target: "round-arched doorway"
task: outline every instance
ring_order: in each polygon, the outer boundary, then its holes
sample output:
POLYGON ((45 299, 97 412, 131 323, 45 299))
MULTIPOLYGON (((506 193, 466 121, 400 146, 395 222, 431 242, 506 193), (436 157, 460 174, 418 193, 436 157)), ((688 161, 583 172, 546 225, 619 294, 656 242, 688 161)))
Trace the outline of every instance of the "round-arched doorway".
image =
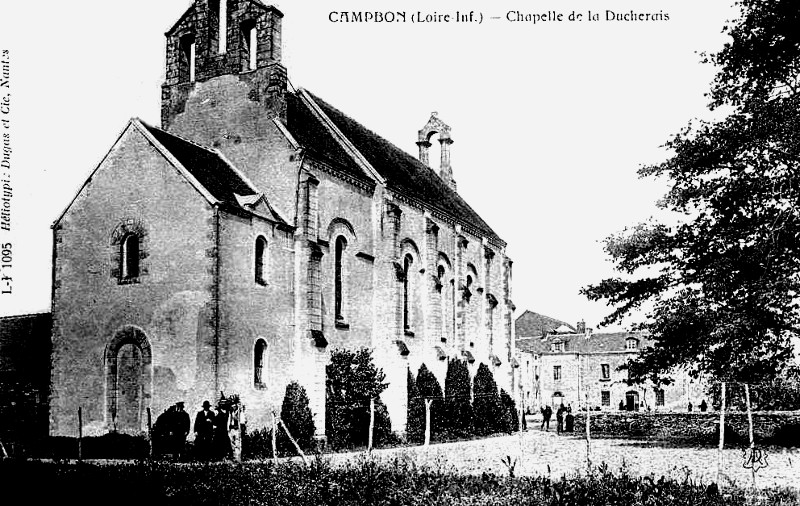
POLYGON ((106 397, 106 422, 108 429, 112 431, 136 434, 145 430, 145 412, 150 403, 152 392, 152 351, 145 333, 137 327, 127 326, 118 331, 107 345, 105 353, 106 397))

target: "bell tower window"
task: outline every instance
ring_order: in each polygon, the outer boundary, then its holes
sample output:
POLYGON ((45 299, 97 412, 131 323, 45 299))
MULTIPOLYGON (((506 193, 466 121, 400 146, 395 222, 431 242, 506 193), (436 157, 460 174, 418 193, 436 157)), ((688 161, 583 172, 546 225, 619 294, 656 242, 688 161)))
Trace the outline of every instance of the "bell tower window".
POLYGON ((241 30, 243 40, 242 71, 256 70, 257 66, 258 42, 258 33, 255 20, 249 20, 242 23, 241 30))
POLYGON ((195 82, 196 45, 194 35, 185 35, 179 39, 181 59, 180 66, 180 81, 185 82, 195 82))

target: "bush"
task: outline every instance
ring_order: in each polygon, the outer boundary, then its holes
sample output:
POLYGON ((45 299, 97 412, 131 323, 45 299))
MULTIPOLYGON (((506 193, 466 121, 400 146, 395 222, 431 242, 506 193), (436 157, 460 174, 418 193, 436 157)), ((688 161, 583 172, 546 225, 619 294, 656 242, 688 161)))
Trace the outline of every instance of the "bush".
POLYGON ((407 417, 406 436, 408 441, 412 443, 419 443, 424 440, 425 418, 425 407, 424 400, 420 395, 413 373, 409 369, 407 375, 407 417))
POLYGON ((445 427, 444 414, 444 398, 442 388, 435 376, 423 363, 418 372, 416 385, 420 395, 423 399, 422 410, 421 429, 424 438, 425 416, 425 409, 424 400, 429 399, 433 401, 430 406, 431 426, 431 438, 441 434, 445 427))
POLYGON ((505 411, 498 394, 497 386, 492 373, 484 363, 481 363, 473 380, 473 395, 474 429, 476 434, 481 435, 486 435, 498 432, 503 431, 507 425, 504 420, 505 415, 505 411))
POLYGON ((777 446, 788 447, 800 447, 800 423, 788 423, 780 426, 769 440, 769 443, 777 446))
POLYGON ((474 432, 473 421, 474 417, 471 402, 470 376, 466 362, 458 359, 451 359, 448 363, 448 367, 445 382, 445 392, 444 413, 445 430, 452 437, 470 437, 474 432))
POLYGON ((262 428, 255 431, 244 433, 242 440, 242 458, 245 460, 264 460, 273 458, 272 445, 272 431, 266 428, 262 428))
MULTIPOLYGON (((312 413, 309 406, 309 400, 305 390, 298 382, 292 382, 287 385, 280 416, 294 439, 303 451, 315 448, 315 442, 314 437, 316 429, 312 413)), ((296 450, 284 431, 280 430, 278 434, 278 442, 279 452, 289 455, 295 454, 296 450)))
POLYGON ((331 363, 327 366, 326 395, 326 432, 329 442, 333 448, 350 448, 366 445, 368 438, 370 399, 378 399, 381 392, 389 385, 384 383, 385 373, 374 365, 370 349, 363 348, 357 351, 343 350, 334 350, 331 354, 331 363))
POLYGON ((515 402, 507 392, 503 389, 501 389, 500 398, 504 413, 502 431, 507 433, 511 433, 519 431, 519 417, 515 402))

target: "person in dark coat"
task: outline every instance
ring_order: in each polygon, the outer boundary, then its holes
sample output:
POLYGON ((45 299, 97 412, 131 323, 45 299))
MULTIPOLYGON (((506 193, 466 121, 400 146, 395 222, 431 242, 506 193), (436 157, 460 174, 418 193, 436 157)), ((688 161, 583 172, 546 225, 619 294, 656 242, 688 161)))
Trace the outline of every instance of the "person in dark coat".
POLYGON ((542 418, 542 423, 540 429, 545 429, 543 430, 549 431, 549 422, 552 415, 552 409, 548 406, 543 407, 545 408, 541 408, 542 418))
POLYGON ((171 406, 158 416, 153 426, 152 433, 153 447, 153 451, 156 456, 162 456, 172 453, 172 448, 170 435, 173 415, 175 410, 175 406, 171 406))
POLYGON ((706 412, 708 408, 708 406, 705 399, 703 399, 700 405, 700 411, 702 412, 706 412))
POLYGON ((620 399, 619 406, 619 410, 621 411, 625 410, 625 405, 623 401, 621 400, 620 399))
POLYGON ((556 414, 557 424, 557 433, 559 434, 563 432, 564 428, 563 424, 564 422, 564 418, 565 408, 562 403, 557 410, 556 414))
POLYGON ((568 432, 573 432, 574 428, 574 416, 572 415, 572 411, 571 406, 568 406, 566 410, 565 423, 565 431, 568 432))
POLYGON ((207 459, 211 456, 214 427, 215 414, 210 409, 210 405, 209 401, 204 401, 202 407, 203 409, 197 413, 194 424, 195 442, 195 450, 198 458, 203 459, 207 459))
POLYGON ((226 401, 220 400, 217 406, 217 413, 214 419, 213 446, 214 458, 222 460, 227 459, 232 457, 232 447, 228 431, 229 417, 229 407, 226 401))
POLYGON ((174 406, 174 410, 171 417, 171 442, 172 450, 178 458, 182 457, 184 453, 186 443, 186 439, 190 431, 191 425, 190 415, 184 409, 184 402, 180 401, 174 406))

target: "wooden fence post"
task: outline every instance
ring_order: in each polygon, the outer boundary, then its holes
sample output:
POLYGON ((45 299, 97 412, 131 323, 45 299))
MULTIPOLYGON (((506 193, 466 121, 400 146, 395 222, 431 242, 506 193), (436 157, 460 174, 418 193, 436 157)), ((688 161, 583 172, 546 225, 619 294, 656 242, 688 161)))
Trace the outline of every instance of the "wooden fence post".
POLYGON ((587 390, 586 397, 586 425, 585 429, 586 439, 586 450, 587 468, 587 472, 591 467, 591 438, 590 431, 591 409, 590 409, 588 392, 587 390))
POLYGON ((151 408, 147 406, 146 410, 147 416, 148 436, 149 452, 149 458, 152 459, 154 454, 153 439, 152 421, 151 408))
POLYGON ((726 398, 726 383, 722 381, 721 390, 721 404, 719 425, 720 429, 718 456, 718 461, 717 484, 718 488, 722 488, 722 477, 724 466, 724 456, 723 452, 724 446, 725 420, 726 398))
POLYGON ((374 398, 370 398, 370 420, 369 425, 368 446, 367 451, 371 453, 373 446, 373 435, 374 431, 375 411, 375 407, 374 398))
POLYGON ((276 414, 274 410, 272 412, 272 444, 273 458, 273 462, 277 465, 278 461, 276 440, 277 432, 276 414))
POLYGON ((289 431, 284 421, 280 418, 278 418, 278 421, 282 427, 288 437, 295 447, 296 450, 306 465, 309 464, 304 453, 298 444, 289 431))
POLYGON ((434 399, 425 399, 426 417, 425 433, 424 446, 429 446, 431 438, 431 405, 434 399))
POLYGON ((82 426, 82 407, 79 407, 78 410, 78 461, 82 461, 82 439, 83 435, 82 426))
MULTIPOLYGON (((753 422, 750 398, 750 394, 749 385, 745 383, 744 387, 746 400, 748 421, 749 435, 749 441, 750 453, 751 457, 753 456, 755 447, 754 444, 754 439, 753 422)), ((755 490, 756 487, 756 475, 755 477, 756 470, 755 465, 751 466, 752 485, 755 490)))

